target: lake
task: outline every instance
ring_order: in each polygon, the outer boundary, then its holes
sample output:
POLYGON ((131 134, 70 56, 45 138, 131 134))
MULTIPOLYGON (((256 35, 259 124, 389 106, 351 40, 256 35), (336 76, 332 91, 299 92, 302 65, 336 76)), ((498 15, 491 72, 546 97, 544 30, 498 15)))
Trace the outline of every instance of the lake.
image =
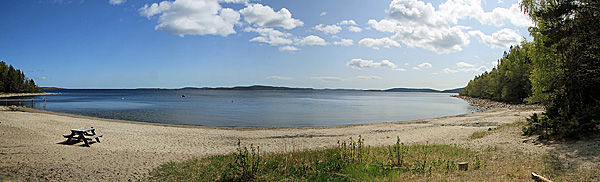
POLYGON ((336 126, 340 125, 403 121, 471 113, 474 108, 465 101, 453 97, 448 93, 370 92, 356 91, 294 90, 279 91, 214 90, 184 89, 178 90, 152 89, 59 89, 57 90, 42 90, 46 92, 54 92, 67 93, 63 95, 38 96, 34 98, 46 98, 48 102, 22 103, 26 106, 49 111, 104 118, 160 123, 217 126, 256 127, 291 127, 314 126, 336 126))

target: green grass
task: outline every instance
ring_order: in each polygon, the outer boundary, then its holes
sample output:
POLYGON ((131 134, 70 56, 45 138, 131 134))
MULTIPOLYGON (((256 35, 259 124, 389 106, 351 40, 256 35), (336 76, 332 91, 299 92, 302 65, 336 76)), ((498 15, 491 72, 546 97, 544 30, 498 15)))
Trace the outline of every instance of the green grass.
POLYGON ((169 162, 152 171, 149 181, 531 181, 530 174, 534 172, 558 181, 594 181, 600 179, 600 174, 597 169, 591 170, 582 170, 567 166, 554 155, 541 155, 526 153, 516 149, 505 149, 493 146, 476 151, 455 145, 405 145, 399 140, 394 144, 386 146, 376 147, 364 146, 364 140, 359 136, 358 140, 351 139, 340 141, 337 147, 327 149, 265 154, 260 154, 256 146, 247 147, 238 142, 238 148, 233 154, 212 156, 178 163, 169 162), (470 168, 466 171, 457 170, 457 165, 461 162, 468 162, 470 168))
POLYGON ((479 158, 477 154, 466 149, 451 145, 413 145, 407 146, 402 144, 380 147, 370 147, 359 144, 360 142, 349 140, 341 143, 338 147, 330 149, 284 153, 275 153, 262 155, 255 174, 250 178, 238 174, 233 176, 229 170, 238 169, 230 164, 235 164, 240 153, 214 156, 186 161, 181 163, 165 163, 151 173, 150 181, 245 181, 250 180, 263 181, 383 181, 406 179, 436 179, 442 176, 453 175, 459 175, 465 171, 457 171, 457 163, 462 162, 470 162, 472 169, 479 168, 476 164, 480 165, 479 158), (397 149, 404 149, 405 155, 402 159, 401 166, 393 147, 397 149))

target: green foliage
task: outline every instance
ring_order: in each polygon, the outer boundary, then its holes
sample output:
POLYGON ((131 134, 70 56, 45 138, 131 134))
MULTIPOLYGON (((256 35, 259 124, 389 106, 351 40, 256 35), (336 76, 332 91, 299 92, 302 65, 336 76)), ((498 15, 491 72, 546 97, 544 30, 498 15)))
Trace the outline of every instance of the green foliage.
POLYGON ((237 147, 234 156, 235 160, 232 163, 228 164, 228 168, 224 171, 222 181, 250 181, 254 179, 259 171, 259 167, 261 160, 260 151, 260 147, 255 147, 251 144, 249 148, 241 145, 241 140, 238 139, 237 147))
MULTIPOLYGON (((365 146, 363 137, 359 135, 358 140, 350 139, 338 142, 338 146, 333 148, 311 151, 300 151, 288 153, 275 153, 258 155, 258 147, 252 151, 252 145, 248 148, 244 146, 238 140, 238 146, 234 154, 213 156, 201 159, 196 159, 179 163, 170 162, 162 165, 151 173, 150 181, 375 181, 389 181, 425 179, 437 179, 441 177, 460 178, 462 171, 457 171, 457 162, 470 162, 471 164, 482 165, 482 161, 477 154, 467 149, 451 145, 404 145, 399 138, 395 144, 390 146, 375 147, 365 146)), ((471 173, 479 167, 474 167, 471 173)))
MULTIPOLYGON (((531 77, 533 94, 529 100, 543 103, 546 107, 545 117, 539 123, 546 123, 554 127, 550 134, 565 136, 576 136, 594 131, 598 129, 600 113, 600 59, 600 2, 596 0, 569 1, 565 0, 525 0, 521 3, 521 7, 534 21, 537 27, 531 27, 530 31, 535 40, 535 48, 532 55, 534 69, 531 77)), ((532 125, 530 129, 538 133, 537 127, 532 125)))
POLYGON ((25 77, 24 73, 18 69, 16 69, 11 65, 6 65, 5 61, 0 61, 0 92, 15 93, 32 93, 39 92, 40 90, 33 80, 25 77))
POLYGON ((531 83, 529 79, 532 68, 531 64, 531 60, 528 55, 528 50, 532 48, 532 43, 523 42, 520 46, 511 47, 508 53, 506 51, 504 56, 498 62, 497 68, 493 68, 491 72, 486 72, 470 81, 468 85, 459 93, 460 95, 494 100, 511 103, 522 103, 524 99, 530 96, 531 92, 531 83))
POLYGON ((548 131, 538 131, 539 127, 532 121, 525 134, 547 134, 559 136, 580 136, 597 130, 600 123, 600 56, 600 1, 594 0, 582 0, 578 1, 562 0, 523 0, 520 7, 535 22, 535 26, 528 28, 534 40, 530 43, 524 42, 519 46, 512 48, 499 62, 498 68, 474 78, 460 94, 478 98, 483 98, 512 103, 519 103, 524 101, 532 103, 541 103, 547 109, 539 123, 553 127, 548 131))

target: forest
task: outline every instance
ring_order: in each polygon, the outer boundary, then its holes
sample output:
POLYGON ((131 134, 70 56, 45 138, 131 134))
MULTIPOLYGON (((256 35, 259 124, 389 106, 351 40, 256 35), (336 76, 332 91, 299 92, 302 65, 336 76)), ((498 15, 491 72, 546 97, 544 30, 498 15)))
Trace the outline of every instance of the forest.
POLYGON ((491 71, 475 77, 459 95, 482 98, 511 103, 541 103, 545 109, 544 114, 531 116, 528 120, 528 125, 523 130, 526 135, 537 134, 542 136, 577 137, 589 135, 598 130, 600 111, 600 66, 599 62, 600 54, 600 1, 594 0, 523 0, 520 5, 523 12, 534 21, 535 26, 529 28, 530 35, 534 38, 532 42, 523 42, 519 45, 510 48, 498 62, 498 66, 491 71))
POLYGON ((40 88, 35 84, 34 80, 26 77, 23 72, 18 69, 16 69, 11 65, 7 65, 4 61, 0 61, 0 92, 5 93, 35 93, 40 92, 40 88))

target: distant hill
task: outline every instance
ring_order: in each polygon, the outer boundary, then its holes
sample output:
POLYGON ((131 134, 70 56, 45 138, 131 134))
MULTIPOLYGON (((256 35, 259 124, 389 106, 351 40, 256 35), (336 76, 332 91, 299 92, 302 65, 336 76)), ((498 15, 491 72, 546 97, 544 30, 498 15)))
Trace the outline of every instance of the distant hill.
POLYGON ((464 87, 459 88, 446 90, 440 91, 443 93, 458 93, 464 89, 464 87))
POLYGON ((463 88, 459 88, 446 90, 441 90, 443 91, 432 89, 427 89, 417 88, 419 89, 413 88, 395 88, 384 90, 382 91, 389 92, 418 92, 437 93, 457 93, 461 91, 464 87, 463 88))
MULTIPOLYGON (((443 91, 433 89, 421 88, 395 88, 383 90, 373 90, 351 89, 325 89, 303 88, 281 87, 274 86, 256 85, 251 86, 246 86, 224 87, 218 87, 214 88, 208 87, 185 87, 177 89, 171 89, 174 90, 246 90, 250 91, 261 90, 287 90, 310 91, 348 91, 371 92, 415 92, 436 93, 456 93, 460 92, 464 88, 460 88, 445 90, 441 90, 443 91)), ((139 89, 146 90, 150 90, 165 89, 163 88, 136 88, 139 89)), ((44 87, 41 89, 60 89, 62 88, 50 87, 44 87)))

